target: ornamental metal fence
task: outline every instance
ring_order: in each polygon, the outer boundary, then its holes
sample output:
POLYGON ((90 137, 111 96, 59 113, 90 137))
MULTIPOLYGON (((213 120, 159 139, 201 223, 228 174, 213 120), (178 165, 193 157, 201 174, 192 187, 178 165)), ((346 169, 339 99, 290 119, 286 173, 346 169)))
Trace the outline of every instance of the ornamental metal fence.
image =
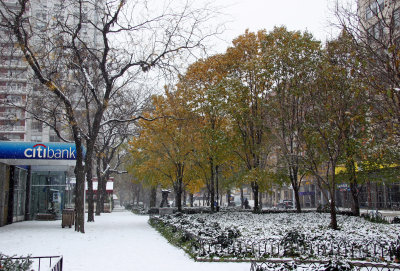
POLYGON ((199 256, 206 256, 206 255, 223 257, 224 256, 244 257, 257 258, 284 257, 298 256, 341 257, 359 259, 370 259, 393 260, 390 249, 392 244, 380 243, 371 243, 369 244, 343 241, 328 241, 321 243, 306 242, 300 243, 293 243, 289 245, 283 244, 280 240, 270 239, 264 239, 255 241, 233 240, 226 239, 224 240, 212 240, 196 238, 199 245, 197 250, 199 256))
POLYGON ((335 258, 339 257, 353 259, 368 259, 376 261, 394 261, 394 249, 399 249, 400 245, 399 240, 391 242, 384 242, 374 241, 369 243, 340 240, 317 240, 313 241, 303 240, 291 242, 285 242, 272 238, 268 238, 253 240, 243 240, 229 237, 228 235, 221 235, 216 238, 206 238, 198 236, 188 231, 182 227, 171 224, 156 217, 151 217, 152 220, 165 225, 171 228, 173 232, 180 232, 183 241, 192 241, 189 249, 191 254, 200 259, 218 257, 256 259, 291 257, 312 257, 335 258))
POLYGON ((314 271, 340 270, 349 271, 400 271, 400 265, 396 264, 380 263, 365 262, 343 261, 299 261, 277 260, 269 260, 271 261, 259 262, 252 262, 251 264, 250 271, 261 271, 284 270, 291 270, 314 271))
MULTIPOLYGON (((23 268, 21 267, 20 267, 22 262, 26 262, 29 261, 30 265, 29 269, 27 270, 34 270, 39 271, 43 270, 58 271, 62 271, 63 269, 63 257, 61 256, 53 256, 19 257, 8 257, 4 255, 0 255, 0 271, 2 271, 3 267, 6 263, 6 261, 9 262, 15 263, 15 270, 20 270, 19 268, 23 268)), ((21 269, 21 270, 25 270, 26 269, 21 269)))

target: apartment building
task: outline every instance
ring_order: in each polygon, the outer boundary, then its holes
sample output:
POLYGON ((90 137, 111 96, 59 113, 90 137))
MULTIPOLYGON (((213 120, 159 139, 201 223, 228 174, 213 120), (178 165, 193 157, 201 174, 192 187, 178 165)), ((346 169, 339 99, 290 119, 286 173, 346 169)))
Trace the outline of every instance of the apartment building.
MULTIPOLYGON (((30 103, 36 96, 39 88, 44 88, 39 84, 35 83, 32 72, 28 66, 20 50, 16 47, 13 39, 6 30, 0 28, 0 140, 18 141, 57 142, 60 140, 51 128, 34 119, 25 109, 29 109, 30 103)), ((28 13, 30 17, 30 24, 33 30, 32 43, 45 48, 49 40, 47 37, 56 35, 57 28, 56 24, 64 23, 64 25, 76 23, 79 17, 77 1, 49 0, 34 0, 29 2, 28 13)), ((103 1, 97 0, 92 3, 85 1, 83 8, 83 17, 89 19, 91 23, 83 23, 80 34, 82 39, 87 41, 92 46, 101 46, 100 38, 98 39, 92 23, 98 20, 98 14, 99 10, 92 8, 95 6, 100 6, 103 1)), ((17 10, 19 5, 17 0, 5 0, 3 5, 12 10, 17 10)))
POLYGON ((368 41, 384 47, 398 42, 400 23, 400 1, 394 0, 358 0, 358 16, 361 30, 368 41))
MULTIPOLYGON (((75 153, 74 144, 59 143, 59 139, 53 130, 31 116, 29 112, 39 106, 34 101, 47 100, 51 95, 35 79, 22 54, 9 34, 6 29, 0 27, 0 190, 0 226, 22 220, 37 219, 38 214, 51 214, 56 217, 60 216, 61 211, 65 206, 73 201, 73 189, 70 180, 73 173, 74 159, 60 157, 65 152, 75 153), (49 154, 51 149, 54 159, 44 159, 44 148, 49 154), (14 157, 20 151, 26 158, 14 157), (37 151, 40 155, 29 155, 37 151)), ((96 22, 98 9, 93 9, 93 5, 101 5, 102 0, 84 1, 83 14, 79 14, 78 10, 77 1, 67 0, 30 0, 27 11, 32 32, 31 44, 52 54, 47 54, 51 58, 63 53, 62 49, 52 50, 48 42, 62 37, 56 24, 73 25, 80 16, 91 18, 90 22, 96 22)), ((86 39, 91 46, 100 46, 95 33, 93 24, 83 22, 80 39, 86 39)), ((0 9, 18 10, 19 0, 1 0, 0 9)), ((75 79, 69 77, 70 67, 62 66, 63 74, 70 83, 75 79)), ((75 99, 71 94, 71 100, 75 99)))

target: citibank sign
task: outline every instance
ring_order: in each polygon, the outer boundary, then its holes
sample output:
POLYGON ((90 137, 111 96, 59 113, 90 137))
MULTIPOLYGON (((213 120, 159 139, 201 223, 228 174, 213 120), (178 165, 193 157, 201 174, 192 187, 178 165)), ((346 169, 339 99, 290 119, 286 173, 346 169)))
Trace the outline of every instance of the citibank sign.
POLYGON ((0 144, 0 159, 27 159, 50 160, 76 160, 76 149, 75 144, 71 143, 57 143, 51 142, 47 143, 27 142, 8 142, 2 141, 0 144))
POLYGON ((36 159, 58 159, 65 160, 76 159, 76 150, 71 147, 70 147, 66 149, 54 149, 44 144, 36 144, 31 148, 27 148, 24 152, 25 158, 36 159))

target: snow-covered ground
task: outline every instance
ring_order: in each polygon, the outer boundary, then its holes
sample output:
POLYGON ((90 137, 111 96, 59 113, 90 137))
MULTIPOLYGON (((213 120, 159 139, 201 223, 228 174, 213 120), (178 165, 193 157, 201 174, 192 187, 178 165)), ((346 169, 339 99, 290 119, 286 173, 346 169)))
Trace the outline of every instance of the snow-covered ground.
POLYGON ((41 256, 64 255, 64 270, 68 271, 91 270, 99 271, 104 270, 159 270, 168 271, 172 270, 209 271, 215 270, 222 271, 246 271, 250 270, 250 263, 206 263, 196 262, 189 258, 182 250, 171 245, 157 232, 148 225, 148 217, 134 215, 129 212, 116 212, 109 214, 104 214, 95 218, 96 222, 92 223, 86 223, 85 228, 86 234, 76 233, 72 228, 61 228, 61 221, 28 221, 11 224, 0 228, 0 253, 8 255, 24 255, 41 256))

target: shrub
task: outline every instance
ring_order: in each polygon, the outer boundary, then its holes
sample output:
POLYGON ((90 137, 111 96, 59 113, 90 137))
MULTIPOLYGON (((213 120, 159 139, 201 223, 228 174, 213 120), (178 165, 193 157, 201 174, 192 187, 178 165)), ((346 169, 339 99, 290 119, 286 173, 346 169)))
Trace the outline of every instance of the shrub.
POLYGON ((3 271, 29 271, 32 264, 32 262, 29 257, 22 259, 11 259, 14 257, 9 257, 5 255, 0 254, 0 270, 3 271))
POLYGON ((397 243, 393 244, 392 243, 389 249, 390 256, 393 257, 393 256, 397 258, 395 259, 400 259, 400 242, 398 241, 397 243))
POLYGON ((347 262, 335 261, 329 261, 329 263, 325 264, 323 270, 326 271, 349 271, 353 270, 352 266, 348 263, 347 262))
POLYGON ((290 231, 285 235, 281 241, 281 245, 283 245, 285 250, 284 255, 287 256, 300 256, 300 253, 298 249, 301 245, 302 246, 304 247, 306 243, 305 236, 305 235, 300 233, 296 230, 291 230, 293 231, 290 231))
POLYGON ((388 223, 382 215, 381 213, 373 211, 372 211, 369 213, 363 214, 360 216, 367 220, 374 223, 388 224, 388 223))
POLYGON ((397 216, 393 218, 392 223, 393 224, 400 224, 400 217, 397 216))

